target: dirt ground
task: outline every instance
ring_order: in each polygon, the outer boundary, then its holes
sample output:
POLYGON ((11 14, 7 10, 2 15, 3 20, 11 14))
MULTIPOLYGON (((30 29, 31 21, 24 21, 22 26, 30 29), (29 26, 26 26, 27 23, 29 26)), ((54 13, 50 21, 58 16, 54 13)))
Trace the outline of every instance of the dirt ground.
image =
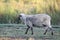
POLYGON ((4 37, 0 37, 0 40, 25 40, 27 39, 18 38, 14 38, 4 37))
POLYGON ((36 40, 33 38, 27 38, 29 39, 23 38, 18 38, 6 37, 0 37, 0 40, 36 40))
POLYGON ((30 38, 22 38, 18 37, 20 38, 8 37, 0 37, 0 40, 50 40, 52 39, 42 38, 44 39, 39 38, 35 39, 37 38, 28 37, 30 38))

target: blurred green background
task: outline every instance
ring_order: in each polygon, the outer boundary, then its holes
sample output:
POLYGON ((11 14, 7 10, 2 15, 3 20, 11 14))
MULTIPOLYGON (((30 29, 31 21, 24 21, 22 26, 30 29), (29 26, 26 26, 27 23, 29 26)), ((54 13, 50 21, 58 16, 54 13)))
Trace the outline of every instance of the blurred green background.
POLYGON ((59 19, 60 15, 60 0, 0 0, 0 24, 8 24, 6 23, 10 24, 10 23, 14 24, 15 23, 16 25, 17 21, 17 18, 20 13, 31 14, 36 14, 45 13, 49 14, 52 18, 52 25, 60 25, 60 17, 59 19))

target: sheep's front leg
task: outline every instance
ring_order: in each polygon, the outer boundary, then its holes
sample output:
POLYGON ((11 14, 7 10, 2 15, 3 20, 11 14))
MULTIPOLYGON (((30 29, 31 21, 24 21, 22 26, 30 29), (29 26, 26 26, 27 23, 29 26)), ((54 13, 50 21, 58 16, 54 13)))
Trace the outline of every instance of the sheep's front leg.
POLYGON ((26 23, 27 23, 27 27, 28 27, 25 33, 26 35, 29 29, 30 28, 31 28, 32 34, 33 36, 33 28, 32 23, 29 19, 26 23))
POLYGON ((28 27, 25 33, 26 35, 30 27, 27 25, 28 27))

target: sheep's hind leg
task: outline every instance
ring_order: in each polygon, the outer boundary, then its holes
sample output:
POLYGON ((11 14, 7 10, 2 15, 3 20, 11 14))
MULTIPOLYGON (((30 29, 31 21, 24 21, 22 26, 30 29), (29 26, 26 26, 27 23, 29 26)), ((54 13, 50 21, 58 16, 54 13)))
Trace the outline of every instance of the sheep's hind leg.
POLYGON ((51 35, 53 35, 53 30, 54 29, 50 28, 51 32, 51 35))
POLYGON ((48 27, 45 31, 44 34, 44 36, 47 32, 49 28, 51 32, 51 35, 53 35, 53 29, 48 27))
POLYGON ((48 27, 47 27, 44 33, 44 35, 47 33, 48 29, 48 27))
POLYGON ((44 33, 44 35, 47 33, 48 29, 46 29, 44 33))
POLYGON ((31 27, 32 34, 33 36, 33 27, 31 27))

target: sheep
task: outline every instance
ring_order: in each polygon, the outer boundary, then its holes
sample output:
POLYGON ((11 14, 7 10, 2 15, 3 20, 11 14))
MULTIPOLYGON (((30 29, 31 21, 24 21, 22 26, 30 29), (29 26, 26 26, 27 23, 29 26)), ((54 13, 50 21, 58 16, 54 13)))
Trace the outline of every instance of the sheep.
POLYGON ((45 14, 40 14, 30 15, 20 14, 19 17, 25 24, 25 26, 26 24, 28 28, 27 29, 25 33, 26 35, 28 31, 31 27, 32 34, 33 36, 33 27, 36 27, 34 26, 39 27, 42 26, 40 27, 45 27, 45 29, 44 36, 47 32, 49 28, 51 31, 52 36, 53 34, 53 30, 51 24, 51 17, 49 15, 45 14))

